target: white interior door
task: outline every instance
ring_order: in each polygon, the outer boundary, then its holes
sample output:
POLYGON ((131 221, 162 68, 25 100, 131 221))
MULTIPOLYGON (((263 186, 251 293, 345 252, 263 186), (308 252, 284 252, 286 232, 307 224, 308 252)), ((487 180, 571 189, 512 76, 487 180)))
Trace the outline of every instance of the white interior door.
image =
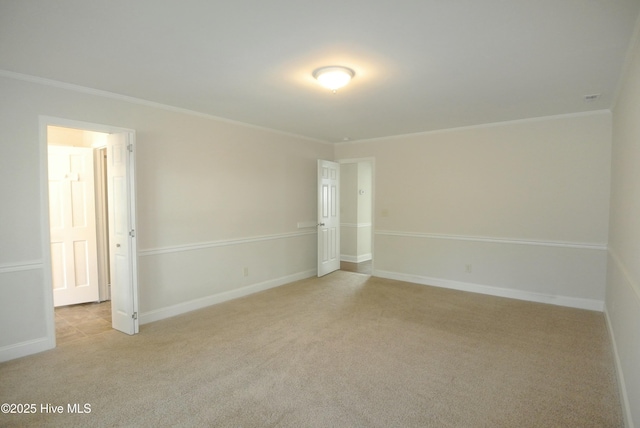
POLYGON ((134 334, 138 332, 137 303, 136 259, 136 245, 133 212, 134 191, 133 180, 133 146, 128 133, 116 133, 109 135, 107 142, 107 167, 109 222, 109 243, 111 290, 112 324, 113 328, 128 334, 134 334))
POLYGON ((340 165, 334 162, 323 160, 318 160, 318 250, 317 275, 322 276, 334 271, 340 269, 340 222, 339 191, 340 165))
POLYGON ((50 228, 53 295, 55 307, 95 301, 99 301, 94 188, 93 152, 91 148, 57 146, 48 146, 48 156, 50 228))

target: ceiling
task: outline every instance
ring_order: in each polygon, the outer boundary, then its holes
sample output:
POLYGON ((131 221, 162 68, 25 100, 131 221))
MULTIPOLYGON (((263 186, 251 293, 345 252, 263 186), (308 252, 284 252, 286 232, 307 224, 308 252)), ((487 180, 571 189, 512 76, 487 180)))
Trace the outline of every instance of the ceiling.
POLYGON ((120 94, 329 142, 367 139, 527 118, 611 108, 640 8, 640 0, 332 0, 316 1, 294 0, 192 0, 170 1, 146 0, 0 0, 0 69, 120 94), (334 94, 318 85, 311 74, 318 66, 345 65, 357 73, 351 84, 334 94), (601 94, 596 101, 586 102, 584 95, 601 94))

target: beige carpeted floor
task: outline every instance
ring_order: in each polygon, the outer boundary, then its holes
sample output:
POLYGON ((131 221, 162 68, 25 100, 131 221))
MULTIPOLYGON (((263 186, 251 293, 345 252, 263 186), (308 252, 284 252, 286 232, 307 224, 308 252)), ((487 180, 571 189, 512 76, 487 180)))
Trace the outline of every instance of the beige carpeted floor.
POLYGON ((38 411, 30 415, 0 414, 0 426, 151 426, 295 427, 620 427, 622 423, 609 339, 602 313, 552 306, 379 279, 356 273, 336 272, 325 277, 301 281, 191 313, 143 326, 139 335, 130 337, 114 331, 68 343, 48 352, 0 364, 0 403, 35 403, 38 411), (41 404, 63 405, 65 414, 42 414, 41 404), (68 414, 68 405, 87 403, 91 413, 68 414))

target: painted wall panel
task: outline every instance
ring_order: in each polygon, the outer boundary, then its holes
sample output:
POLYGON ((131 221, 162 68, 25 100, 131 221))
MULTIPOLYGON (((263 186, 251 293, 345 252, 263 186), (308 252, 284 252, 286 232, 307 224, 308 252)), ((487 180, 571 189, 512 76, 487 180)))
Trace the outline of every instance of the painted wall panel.
POLYGON ((562 116, 345 144, 336 146, 336 159, 375 157, 375 269, 379 271, 502 288, 527 293, 582 299, 603 303, 604 295, 610 173, 611 115, 608 111, 589 114, 562 116), (491 243, 491 240, 540 243, 544 245, 525 246, 491 243), (439 235, 462 238, 450 240, 424 238, 439 235), (472 274, 465 273, 467 265, 472 265, 472 274), (565 249, 554 244, 568 244, 565 249), (475 238, 487 241, 481 244, 475 238))
POLYGON ((626 422, 628 427, 640 426, 640 334, 640 221, 640 139, 640 28, 636 28, 636 35, 629 54, 628 66, 619 91, 619 96, 613 112, 612 183, 608 276, 607 282, 606 301, 607 317, 614 341, 623 402, 625 409, 626 422))
POLYGON ((140 310, 142 315, 171 306, 205 298, 251 285, 306 272, 315 274, 316 260, 316 237, 313 232, 289 236, 274 237, 253 242, 228 243, 205 245, 193 249, 185 248, 167 249, 162 252, 142 252, 139 262, 140 275, 146 280, 140 284, 140 310))
POLYGON ((528 294, 538 294, 549 297, 543 301, 552 301, 556 298, 561 298, 565 301, 574 300, 571 306, 603 310, 606 267, 606 250, 602 248, 578 248, 503 242, 473 241, 451 238, 437 238, 421 236, 400 236, 380 232, 375 235, 376 248, 375 271, 414 276, 422 283, 437 285, 448 282, 466 284, 468 290, 484 292, 486 287, 511 290, 512 296, 526 298, 528 294))
POLYGON ((608 237, 608 208, 610 189, 611 114, 607 111, 592 114, 565 116, 422 134, 337 145, 335 154, 338 159, 375 157, 376 208, 375 219, 377 229, 440 234, 602 244, 606 244, 608 237))
POLYGON ((47 315, 44 310, 45 300, 42 288, 43 276, 41 267, 35 269, 0 272, 0 326, 2 326, 0 336, 0 351, 4 348, 17 344, 42 339, 46 336, 45 319, 47 315))

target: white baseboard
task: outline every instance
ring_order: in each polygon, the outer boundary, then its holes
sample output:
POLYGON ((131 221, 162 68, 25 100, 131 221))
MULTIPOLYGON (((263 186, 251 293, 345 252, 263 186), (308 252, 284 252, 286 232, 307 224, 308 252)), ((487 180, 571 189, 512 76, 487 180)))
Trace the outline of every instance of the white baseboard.
POLYGON ((40 338, 15 344, 10 345, 0 348, 0 362, 8 361, 14 359, 37 353, 55 348, 55 344, 47 337, 40 338))
POLYGON ((349 255, 341 254, 340 259, 341 261, 355 263, 359 263, 371 260, 372 258, 372 254, 370 253, 358 256, 349 255))
POLYGON ((140 325, 164 319, 234 299, 283 285, 291 282, 316 276, 317 272, 315 269, 306 271, 250 285, 237 289, 223 292, 201 298, 140 314, 140 325))
POLYGON ((604 311, 606 322, 611 340, 614 357, 618 387, 623 409, 624 426, 628 428, 634 428, 634 426, 629 399, 622 369, 621 361, 618 352, 614 332, 608 312, 605 305, 604 311))
POLYGON ((379 270, 374 270, 372 275, 378 277, 403 281, 426 285, 477 293, 522 300, 543 303, 582 309, 593 310, 602 312, 604 309, 604 302, 599 300, 553 295, 496 287, 464 282, 408 274, 379 270))

